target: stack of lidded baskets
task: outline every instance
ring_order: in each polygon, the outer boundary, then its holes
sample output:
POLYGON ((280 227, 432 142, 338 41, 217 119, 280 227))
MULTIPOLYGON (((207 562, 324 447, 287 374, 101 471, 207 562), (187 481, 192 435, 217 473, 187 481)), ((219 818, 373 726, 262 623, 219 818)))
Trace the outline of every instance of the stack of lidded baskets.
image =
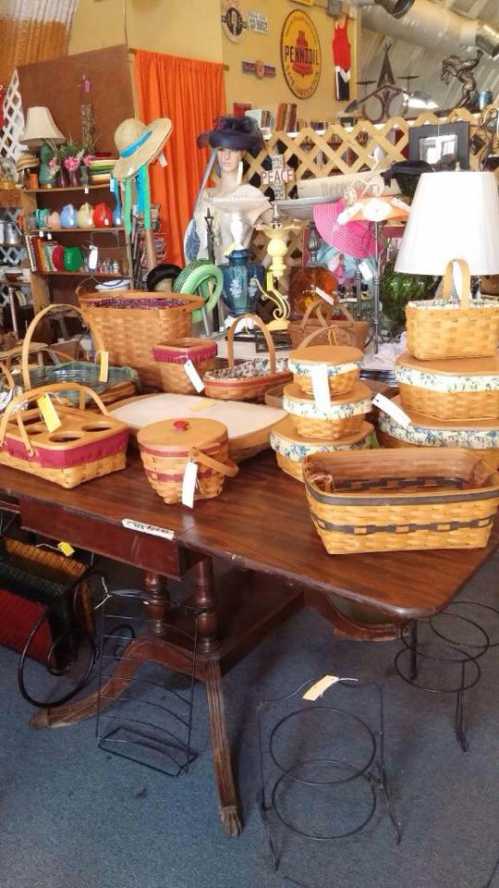
POLYGON ((364 418, 371 408, 371 390, 358 380, 363 353, 356 347, 335 344, 334 327, 327 330, 328 344, 312 345, 313 340, 324 334, 323 330, 316 331, 304 340, 300 347, 291 352, 288 366, 294 377, 293 382, 284 387, 283 406, 289 416, 274 427, 271 437, 271 445, 276 453, 277 463, 282 470, 303 482, 302 463, 306 456, 320 452, 367 448, 372 427, 364 418))
POLYGON ((444 278, 442 299, 418 303, 409 303, 406 309, 408 352, 399 357, 395 369, 400 395, 396 401, 410 418, 410 425, 404 426, 391 416, 381 415, 379 425, 379 441, 386 447, 459 447, 479 452, 495 468, 499 467, 499 362, 497 350, 499 338, 499 303, 470 299, 470 276, 467 264, 462 260, 454 260, 447 268, 444 278), (452 286, 452 272, 454 261, 459 265, 461 274, 459 302, 449 302, 452 286))

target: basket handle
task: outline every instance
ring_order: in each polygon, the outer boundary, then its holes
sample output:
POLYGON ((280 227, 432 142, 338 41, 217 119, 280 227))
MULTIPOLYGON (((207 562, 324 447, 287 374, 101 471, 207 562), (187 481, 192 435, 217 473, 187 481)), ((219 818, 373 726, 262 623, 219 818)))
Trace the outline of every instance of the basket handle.
POLYGON ((314 289, 318 295, 320 300, 323 304, 330 305, 329 298, 333 300, 335 308, 339 309, 346 319, 352 323, 354 323, 354 319, 352 315, 345 305, 341 302, 336 292, 332 297, 321 288, 315 285, 314 289))
MULTIPOLYGON (((300 349, 309 345, 311 341, 315 339, 318 335, 322 335, 324 332, 324 328, 319 328, 308 335, 302 342, 299 347, 300 349)), ((330 345, 338 345, 336 331, 333 324, 327 328, 328 340, 330 345)))
POLYGON ((248 313, 237 317, 229 329, 227 337, 227 352, 229 368, 232 369, 234 365, 233 342, 234 334, 237 326, 242 319, 251 319, 261 330, 265 338, 268 348, 270 363, 270 368, 272 373, 276 373, 276 365, 275 350, 272 338, 268 329, 261 319, 255 314, 248 313))
POLYGON ((228 463, 224 463, 209 456, 205 453, 197 448, 193 448, 190 453, 190 457, 194 462, 203 464, 205 466, 212 469, 217 472, 222 474, 227 477, 234 477, 239 473, 239 468, 235 463, 230 460, 228 463))
POLYGON ((26 332, 22 347, 21 358, 21 365, 23 380, 23 384, 26 390, 30 390, 32 386, 29 369, 29 354, 31 342, 35 331, 39 323, 46 315, 55 311, 72 311, 77 313, 84 323, 89 329, 96 348, 96 355, 102 356, 105 351, 103 341, 99 333, 91 327, 86 319, 84 319, 81 311, 77 306, 71 305, 55 303, 47 306, 37 313, 31 322, 26 332))
POLYGON ((30 442, 23 424, 20 407, 25 404, 38 399, 45 394, 55 394, 61 391, 73 391, 78 390, 80 394, 79 409, 84 411, 86 398, 89 397, 94 401, 101 412, 105 415, 109 415, 109 412, 98 395, 91 388, 72 382, 65 383, 56 383, 43 386, 23 392, 17 396, 10 402, 2 416, 0 423, 0 447, 2 447, 4 442, 7 426, 10 416, 17 411, 17 420, 20 433, 27 451, 32 455, 33 449, 30 442))
POLYGON ((453 279, 454 262, 458 265, 462 276, 461 291, 458 295, 461 306, 467 309, 470 305, 471 280, 469 266, 465 260, 456 258, 449 261, 446 267, 443 279, 442 299, 447 300, 451 299, 453 288, 453 279))
POLYGON ((0 363, 0 372, 5 378, 7 382, 8 388, 12 390, 15 389, 15 382, 11 372, 7 365, 0 363))
POLYGON ((315 312, 320 323, 321 323, 322 327, 326 329, 328 325, 327 321, 322 312, 322 308, 329 308, 322 299, 317 298, 308 305, 301 321, 300 326, 303 330, 314 311, 315 312))

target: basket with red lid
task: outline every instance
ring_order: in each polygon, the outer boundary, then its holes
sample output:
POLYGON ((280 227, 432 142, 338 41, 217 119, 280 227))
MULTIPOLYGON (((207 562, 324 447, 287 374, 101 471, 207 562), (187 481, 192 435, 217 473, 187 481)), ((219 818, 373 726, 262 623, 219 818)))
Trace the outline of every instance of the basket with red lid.
POLYGON ((159 367, 162 387, 164 391, 185 394, 192 394, 202 390, 201 386, 203 375, 209 370, 214 369, 217 352, 217 343, 211 340, 201 338, 185 337, 158 344, 153 349, 153 357, 159 367))

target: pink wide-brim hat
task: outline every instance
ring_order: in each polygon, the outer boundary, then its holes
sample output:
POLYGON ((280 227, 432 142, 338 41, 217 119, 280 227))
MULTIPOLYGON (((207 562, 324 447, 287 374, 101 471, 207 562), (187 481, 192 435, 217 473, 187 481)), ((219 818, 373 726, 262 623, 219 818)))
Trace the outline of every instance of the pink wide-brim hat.
POLYGON ((320 204, 314 207, 314 222, 319 233, 324 241, 346 255, 360 259, 375 255, 375 243, 373 227, 371 223, 363 221, 354 221, 343 224, 338 223, 338 217, 345 208, 346 204, 345 200, 341 199, 335 202, 326 204, 320 204))

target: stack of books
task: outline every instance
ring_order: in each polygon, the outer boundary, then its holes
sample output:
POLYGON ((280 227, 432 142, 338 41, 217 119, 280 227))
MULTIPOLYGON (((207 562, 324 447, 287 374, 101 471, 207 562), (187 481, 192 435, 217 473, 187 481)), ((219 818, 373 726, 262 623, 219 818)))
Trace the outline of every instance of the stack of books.
POLYGON ((297 104, 293 103, 279 103, 276 118, 276 131, 295 132, 297 128, 297 104))

